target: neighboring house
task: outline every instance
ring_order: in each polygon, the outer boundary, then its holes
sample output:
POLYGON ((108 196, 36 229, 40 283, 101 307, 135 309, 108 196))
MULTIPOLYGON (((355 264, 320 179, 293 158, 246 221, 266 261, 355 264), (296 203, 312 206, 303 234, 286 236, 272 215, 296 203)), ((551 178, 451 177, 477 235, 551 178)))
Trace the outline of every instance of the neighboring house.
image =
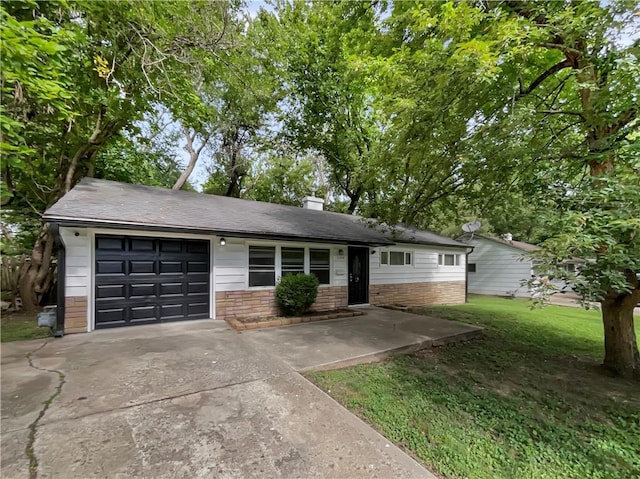
MULTIPOLYGON (((467 272, 468 292, 474 294, 505 296, 530 297, 531 293, 526 286, 522 286, 522 282, 536 276, 538 272, 532 258, 525 255, 539 249, 539 247, 528 243, 513 240, 511 235, 505 235, 501 238, 474 233, 461 236, 456 239, 474 248, 468 256, 467 272)), ((576 269, 576 262, 566 262, 564 266, 568 272, 574 273, 576 269)), ((570 290, 570 286, 559 282, 555 286, 560 289, 570 290)))
POLYGON ((406 305, 460 303, 465 302, 465 244, 427 231, 414 231, 399 227, 384 231, 355 216, 322 211, 323 200, 307 196, 303 208, 86 178, 44 213, 44 218, 50 225, 59 243, 58 304, 57 334, 89 331, 93 329, 177 320, 266 316, 278 314, 274 298, 275 285, 281 276, 301 272, 316 274, 321 284, 313 309, 324 310, 364 304, 402 304, 406 305))

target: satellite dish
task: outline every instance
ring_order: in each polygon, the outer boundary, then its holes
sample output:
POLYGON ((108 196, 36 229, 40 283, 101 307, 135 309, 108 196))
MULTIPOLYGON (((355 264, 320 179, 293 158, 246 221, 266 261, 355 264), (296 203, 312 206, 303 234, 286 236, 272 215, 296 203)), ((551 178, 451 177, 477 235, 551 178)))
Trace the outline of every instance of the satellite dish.
POLYGON ((481 226, 481 222, 477 221, 472 221, 474 222, 465 223, 462 227, 463 232, 472 233, 479 229, 481 226))

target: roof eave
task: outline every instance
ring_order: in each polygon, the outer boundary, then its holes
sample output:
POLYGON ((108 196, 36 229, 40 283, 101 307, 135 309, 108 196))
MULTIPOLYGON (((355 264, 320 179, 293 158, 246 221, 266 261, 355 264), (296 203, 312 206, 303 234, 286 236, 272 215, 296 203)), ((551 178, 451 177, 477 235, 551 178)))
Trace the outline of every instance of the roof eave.
POLYGON ((42 218, 46 221, 68 227, 91 227, 98 228, 166 232, 225 236, 235 238, 246 238, 290 241, 295 240, 308 242, 366 246, 373 247, 394 245, 395 243, 389 240, 383 239, 376 241, 349 240, 324 237, 309 237, 301 235, 287 235, 264 232, 233 231, 209 228, 198 228, 179 226, 133 223, 102 220, 81 219, 49 215, 46 215, 42 218))
MULTIPOLYGON (((510 247, 524 253, 531 253, 537 250, 529 250, 521 248, 517 246, 501 240, 490 237, 484 236, 480 234, 474 233, 473 236, 478 237, 497 244, 505 246, 510 247)), ((467 233, 467 234, 459 236, 458 238, 467 237, 471 236, 467 233)), ((531 245, 539 249, 542 249, 535 245, 531 245)), ((474 238, 469 238, 472 239, 474 238)))
POLYGON ((460 248, 468 248, 469 246, 465 244, 461 243, 457 244, 439 243, 435 242, 429 242, 417 240, 398 239, 395 243, 403 243, 420 245, 431 246, 443 247, 460 248))

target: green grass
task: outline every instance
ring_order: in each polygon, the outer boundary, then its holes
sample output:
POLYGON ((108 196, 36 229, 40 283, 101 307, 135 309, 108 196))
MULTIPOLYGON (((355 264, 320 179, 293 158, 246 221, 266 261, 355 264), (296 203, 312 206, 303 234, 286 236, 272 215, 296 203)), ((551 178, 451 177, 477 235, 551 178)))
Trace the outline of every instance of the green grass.
POLYGON ((21 313, 13 313, 9 314, 3 313, 0 324, 0 341, 3 342, 42 338, 51 336, 50 328, 38 328, 36 313, 29 314, 21 313))
POLYGON ((558 306, 530 311, 528 301, 473 297, 467 305, 422 309, 422 313, 481 325, 486 328, 484 337, 467 343, 442 347, 408 356, 397 356, 383 363, 309 374, 313 381, 392 440, 442 476, 450 478, 550 478, 621 478, 640 477, 640 384, 611 377, 600 367, 603 345, 601 320, 598 312, 558 306))

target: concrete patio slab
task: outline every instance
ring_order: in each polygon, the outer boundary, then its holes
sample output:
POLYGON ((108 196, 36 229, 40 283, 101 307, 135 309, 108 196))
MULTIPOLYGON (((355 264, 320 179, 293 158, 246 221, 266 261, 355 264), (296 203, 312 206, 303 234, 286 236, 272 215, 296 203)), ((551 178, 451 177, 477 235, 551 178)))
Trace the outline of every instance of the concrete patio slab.
POLYGON ((458 322, 377 307, 365 307, 367 314, 359 317, 303 324, 277 328, 247 331, 241 333, 260 349, 267 350, 281 359, 297 371, 305 371, 343 367, 380 360, 394 353, 415 351, 426 348, 469 339, 481 334, 482 328, 458 322))
POLYGON ((28 450, 32 451, 31 465, 40 477, 91 478, 96 477, 243 477, 376 477, 435 478, 431 473, 264 348, 228 328, 224 322, 198 321, 117 329, 45 341, 3 344, 2 349, 2 478, 29 477, 30 464, 28 450), (24 356, 33 350, 31 365, 24 356))

